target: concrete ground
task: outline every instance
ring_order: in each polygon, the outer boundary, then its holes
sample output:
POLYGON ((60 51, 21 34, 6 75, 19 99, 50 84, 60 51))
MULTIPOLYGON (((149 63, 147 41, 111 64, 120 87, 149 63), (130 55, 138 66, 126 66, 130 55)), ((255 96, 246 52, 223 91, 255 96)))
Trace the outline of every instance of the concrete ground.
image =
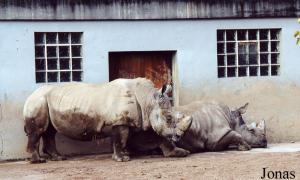
POLYGON ((132 161, 120 163, 111 160, 111 154, 94 155, 75 157, 70 158, 65 161, 49 161, 43 164, 31 164, 27 161, 5 162, 0 162, 0 179, 123 179, 203 179, 207 180, 212 179, 260 179, 263 175, 263 167, 268 171, 277 171, 278 175, 288 174, 290 178, 293 171, 295 175, 295 179, 300 179, 300 142, 295 143, 275 144, 270 144, 268 148, 264 149, 253 149, 249 151, 242 152, 233 150, 220 152, 209 152, 193 154, 185 158, 165 158, 159 155, 149 156, 132 157, 132 161))

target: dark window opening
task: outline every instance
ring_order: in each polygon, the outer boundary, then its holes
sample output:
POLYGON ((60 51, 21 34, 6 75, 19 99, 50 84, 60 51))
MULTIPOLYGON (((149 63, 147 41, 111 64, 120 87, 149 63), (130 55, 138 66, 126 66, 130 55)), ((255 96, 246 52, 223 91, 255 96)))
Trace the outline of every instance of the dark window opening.
POLYGON ((274 76, 278 75, 279 73, 279 66, 277 65, 273 65, 275 66, 271 66, 271 75, 274 76))
POLYGON ((71 81, 71 76, 70 71, 66 72, 60 72, 60 81, 63 82, 67 82, 71 81))
POLYGON ((69 34, 70 33, 59 33, 58 35, 59 39, 59 43, 62 44, 68 44, 69 42, 69 36, 68 38, 69 34))
POLYGON ((219 78, 224 77, 225 77, 225 68, 223 67, 219 68, 218 69, 218 76, 219 78))
POLYGON ((69 46, 60 46, 59 49, 59 57, 69 57, 69 46))
POLYGON ((38 83, 42 83, 46 82, 46 72, 36 72, 36 82, 38 83))
POLYGON ((258 67, 254 66, 256 67, 251 67, 250 65, 249 70, 249 75, 251 76, 255 76, 259 75, 257 74, 258 72, 258 67))
POLYGON ((49 46, 47 48, 47 57, 57 57, 56 48, 57 47, 49 46))
POLYGON ((235 77, 236 75, 236 68, 234 67, 228 67, 227 70, 227 76, 230 77, 235 77))
POLYGON ((72 77, 73 81, 81 81, 82 77, 82 72, 80 71, 72 71, 72 77))
POLYGON ((239 67, 238 70, 238 76, 241 77, 247 76, 247 67, 239 67))
POLYGON ((46 43, 49 44, 55 44, 56 43, 56 39, 57 39, 56 33, 47 33, 46 36, 46 43))
POLYGON ((238 40, 246 40, 246 32, 248 31, 244 30, 239 30, 238 32, 237 30, 238 40))
POLYGON ((217 46, 217 50, 219 54, 223 54, 224 52, 224 48, 225 50, 224 45, 224 43, 218 43, 217 46))
POLYGON ((225 64, 225 62, 224 55, 218 55, 218 66, 224 66, 225 64))
POLYGON ((36 70, 45 70, 45 59, 36 59, 35 64, 36 70))
POLYGON ((268 66, 261 66, 260 68, 260 72, 261 76, 268 76, 269 69, 268 66))
POLYGON ((36 46, 35 49, 35 57, 44 57, 45 55, 44 47, 42 46, 36 46))
POLYGON ((47 74, 48 78, 48 82, 57 82, 58 74, 58 72, 48 72, 47 74))
POLYGON ((227 30, 226 33, 226 41, 235 41, 235 31, 233 30, 227 30))
POLYGON ((58 68, 58 66, 57 59, 48 59, 47 64, 48 70, 57 70, 58 68))
POLYGON ((70 59, 68 58, 60 58, 60 69, 65 70, 69 70, 70 68, 70 59))

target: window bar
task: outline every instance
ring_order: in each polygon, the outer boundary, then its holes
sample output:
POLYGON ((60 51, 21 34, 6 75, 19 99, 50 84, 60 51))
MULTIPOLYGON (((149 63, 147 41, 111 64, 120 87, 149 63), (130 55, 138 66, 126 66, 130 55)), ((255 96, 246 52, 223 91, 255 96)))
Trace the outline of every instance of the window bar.
POLYGON ((272 55, 271 50, 271 40, 270 29, 268 29, 268 55, 269 53, 268 58, 268 76, 271 76, 271 53, 272 55))
POLYGON ((257 36, 256 40, 257 38, 258 48, 258 63, 257 72, 257 76, 261 76, 260 73, 261 75, 260 70, 261 66, 260 59, 260 32, 259 34, 260 30, 257 30, 256 33, 256 38, 257 36))
POLYGON ((57 65, 56 63, 57 72, 56 70, 57 74, 57 78, 56 82, 60 82, 60 75, 61 69, 60 71, 59 57, 60 59, 59 52, 59 48, 58 44, 59 42, 58 37, 58 33, 55 33, 56 39, 55 44, 56 56, 57 62, 56 60, 57 65))
POLYGON ((45 63, 45 83, 48 83, 48 63, 47 52, 47 48, 46 43, 47 45, 46 40, 46 33, 43 33, 43 39, 44 37, 43 41, 44 39, 44 45, 43 43, 44 49, 45 63))
POLYGON ((235 73, 234 77, 238 77, 239 75, 238 68, 239 70, 239 57, 238 52, 239 54, 238 45, 238 39, 237 41, 238 37, 237 36, 238 32, 237 30, 233 31, 235 32, 234 36, 235 42, 234 40, 235 46, 235 55, 236 53, 235 60, 235 67, 236 65, 235 69, 235 73))
POLYGON ((73 57, 72 52, 72 44, 71 33, 68 33, 69 48, 69 61, 70 75, 70 81, 73 81, 73 62, 72 55, 73 57))
POLYGON ((225 60, 224 65, 224 78, 227 78, 228 77, 227 73, 228 75, 227 70, 228 63, 227 60, 227 30, 225 30, 224 33, 224 62, 225 60))
MULTIPOLYGON (((247 55, 248 61, 248 65, 246 67, 246 76, 249 77, 249 73, 250 69, 249 71, 250 67, 250 55, 249 54, 247 55)), ((249 45, 250 40, 249 42, 248 34, 248 30, 246 30, 246 41, 249 45)), ((248 48, 247 48, 250 53, 249 47, 250 48, 248 44, 248 48)))
POLYGON ((280 75, 281 73, 281 65, 279 64, 281 64, 280 60, 281 62, 281 57, 280 59, 281 53, 280 54, 281 50, 280 48, 281 36, 281 31, 279 30, 277 30, 277 40, 276 38, 278 45, 277 43, 278 50, 277 65, 278 63, 277 75, 280 75))

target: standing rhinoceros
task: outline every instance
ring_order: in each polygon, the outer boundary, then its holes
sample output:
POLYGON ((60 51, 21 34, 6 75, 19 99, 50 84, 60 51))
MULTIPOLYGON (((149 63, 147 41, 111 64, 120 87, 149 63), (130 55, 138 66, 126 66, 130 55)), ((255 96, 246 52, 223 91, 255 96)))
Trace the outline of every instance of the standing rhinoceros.
POLYGON ((225 104, 214 102, 203 102, 197 101, 184 106, 176 107, 177 115, 179 119, 182 118, 182 112, 186 115, 192 116, 193 120, 190 128, 185 133, 179 141, 175 143, 175 147, 171 145, 173 143, 158 136, 152 131, 136 132, 131 138, 128 145, 134 151, 140 151, 144 152, 156 148, 160 148, 165 156, 173 156, 171 149, 177 148, 181 149, 182 148, 191 152, 212 151, 218 151, 226 149, 230 145, 238 145, 238 150, 248 150, 252 147, 266 147, 267 145, 265 123, 263 120, 257 126, 255 122, 250 125, 246 125, 241 115, 246 112, 248 103, 238 109, 231 111, 225 104))
POLYGON ((178 143, 175 143, 179 146, 192 152, 207 151, 218 151, 226 149, 230 145, 237 145, 239 150, 248 150, 252 147, 267 147, 265 121, 261 121, 258 125, 252 123, 251 125, 246 125, 242 117, 248 107, 248 103, 241 107, 233 111, 229 109, 229 107, 224 104, 216 102, 203 102, 199 101, 183 106, 177 107, 177 111, 179 111, 185 114, 193 116, 193 121, 191 126, 189 129, 178 143))
POLYGON ((70 138, 81 140, 90 140, 96 136, 101 137, 111 136, 113 140, 113 154, 112 158, 117 161, 128 161, 130 157, 125 154, 127 140, 129 136, 130 131, 138 131, 152 129, 160 136, 167 137, 175 137, 183 134, 191 124, 192 119, 189 115, 179 120, 175 127, 173 121, 175 121, 172 115, 170 102, 168 98, 164 93, 165 88, 157 90, 151 81, 143 78, 135 79, 120 79, 101 85, 97 85, 82 83, 69 83, 62 85, 57 85, 43 86, 30 95, 25 103, 23 112, 25 120, 25 125, 24 129, 28 137, 27 151, 32 153, 31 163, 35 163, 46 162, 39 156, 39 143, 41 136, 43 139, 43 152, 49 155, 55 160, 60 160, 64 158, 56 151, 55 137, 56 131, 70 138))

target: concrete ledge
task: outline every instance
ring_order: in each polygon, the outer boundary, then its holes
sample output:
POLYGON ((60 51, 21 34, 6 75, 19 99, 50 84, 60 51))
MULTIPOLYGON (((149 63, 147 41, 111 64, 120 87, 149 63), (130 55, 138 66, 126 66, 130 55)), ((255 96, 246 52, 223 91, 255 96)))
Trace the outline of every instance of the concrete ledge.
POLYGON ((282 152, 300 152, 300 142, 295 142, 297 143, 285 143, 273 144, 269 144, 267 148, 256 148, 249 151, 247 152, 252 153, 265 153, 282 152))
POLYGON ((35 0, 0 0, 0 20, 127 20, 160 19, 193 19, 238 18, 250 18, 273 17, 295 17, 300 16, 300 0, 257 0, 253 1, 235 0, 153 0, 61 0, 57 1, 35 0))

